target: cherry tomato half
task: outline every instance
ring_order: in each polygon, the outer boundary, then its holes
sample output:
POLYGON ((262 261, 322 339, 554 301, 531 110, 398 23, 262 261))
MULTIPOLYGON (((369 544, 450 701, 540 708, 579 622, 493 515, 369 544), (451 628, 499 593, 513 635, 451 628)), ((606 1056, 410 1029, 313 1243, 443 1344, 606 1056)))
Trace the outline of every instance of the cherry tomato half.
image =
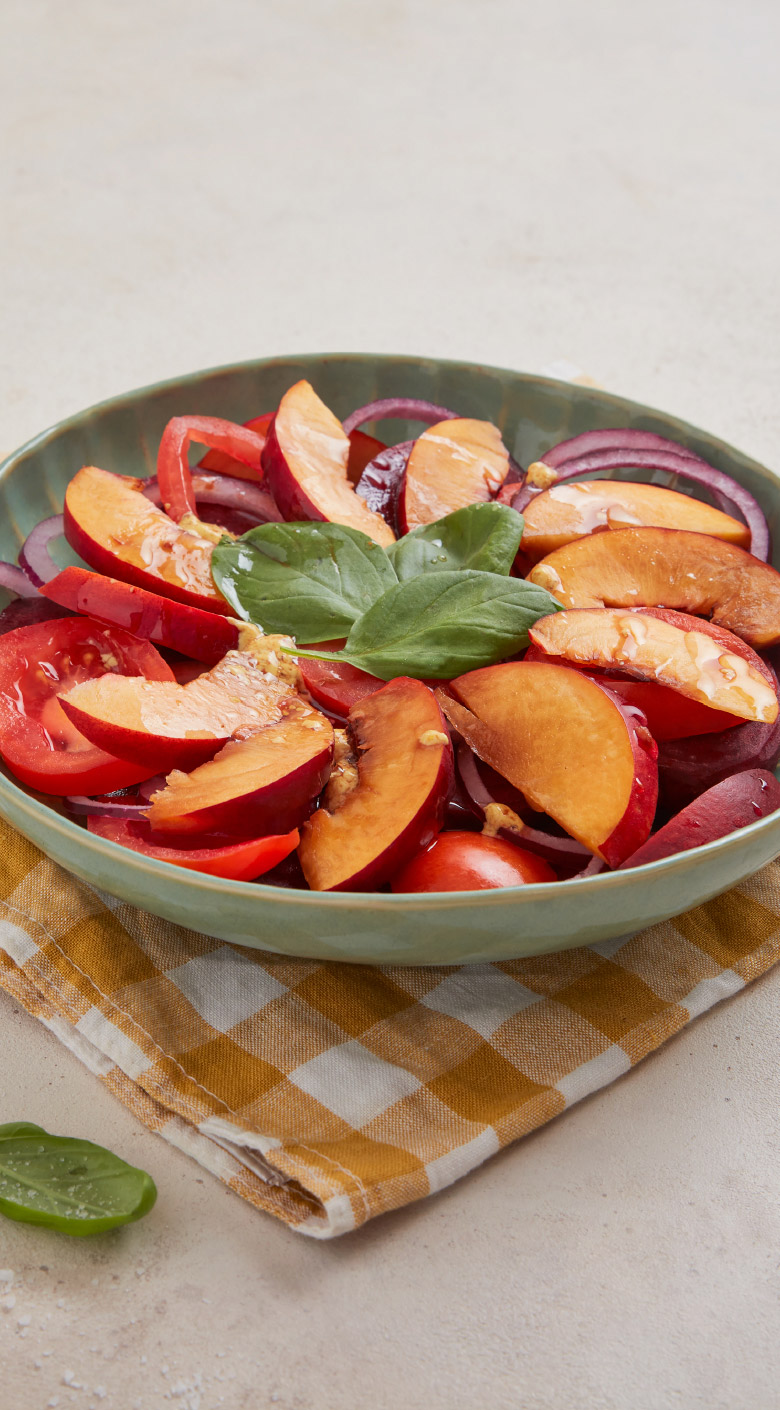
POLYGON ((0 753, 12 772, 26 785, 53 795, 105 793, 137 783, 151 776, 147 767, 121 760, 91 744, 66 717, 57 697, 79 683, 111 672, 163 681, 174 680, 173 674, 151 643, 137 639, 120 628, 103 626, 85 617, 66 617, 19 628, 0 637, 0 753))
POLYGON ((158 841, 147 823, 99 816, 89 816, 88 828, 91 833, 148 856, 192 870, 200 871, 218 877, 242 881, 253 880, 273 868, 293 851, 300 841, 298 829, 284 835, 272 835, 224 845, 183 847, 173 847, 158 841))
POLYGON ((554 871, 543 859, 503 839, 470 832, 452 831, 440 834, 427 850, 419 854, 397 874, 392 883, 392 892, 431 892, 488 889, 557 880, 554 871))

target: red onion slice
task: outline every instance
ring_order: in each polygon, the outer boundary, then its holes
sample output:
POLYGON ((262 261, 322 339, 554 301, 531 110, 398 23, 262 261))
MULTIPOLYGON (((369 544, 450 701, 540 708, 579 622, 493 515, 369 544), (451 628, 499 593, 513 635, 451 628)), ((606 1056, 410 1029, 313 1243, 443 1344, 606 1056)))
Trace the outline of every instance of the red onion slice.
POLYGON ((50 517, 38 523, 27 537, 19 553, 19 564, 36 588, 40 587, 56 576, 60 571, 50 554, 49 545, 52 541, 64 534, 64 517, 60 514, 50 517))
POLYGON ((71 795, 64 798, 64 803, 68 810, 76 815, 89 816, 110 816, 118 819, 132 821, 143 821, 148 819, 148 805, 143 806, 93 798, 81 795, 71 795))
MULTIPOLYGON (((542 457, 542 463, 556 471, 556 485, 577 476, 624 469, 643 469, 668 473, 702 486, 710 491, 719 509, 743 520, 751 532, 751 554, 766 562, 770 555, 770 536, 766 518, 754 497, 731 477, 674 442, 648 432, 633 431, 628 427, 625 431, 615 430, 585 433, 553 448, 542 457)), ((524 485, 511 501, 513 507, 521 513, 535 495, 542 491, 542 486, 524 485)))
POLYGON ((347 437, 355 429, 368 422, 389 419, 406 419, 432 425, 442 421, 458 418, 459 414, 449 409, 424 400, 404 398, 385 398, 365 405, 352 412, 342 424, 347 437))
MULTIPOLYGON (((246 516, 255 525, 268 522, 282 522, 282 517, 272 497, 256 484, 230 476, 213 473, 193 472, 192 481, 196 504, 210 508, 231 510, 246 516)), ((162 498, 156 477, 148 480, 143 491, 144 495, 158 507, 162 507, 162 498)))
POLYGON ((356 486, 356 492, 373 511, 381 515, 395 532, 396 526, 396 512, 398 497, 414 441, 407 441, 387 448, 378 454, 365 468, 356 486))
POLYGON ((702 458, 679 443, 652 432, 628 427, 587 431, 560 443, 540 457, 551 468, 558 468, 579 456, 615 448, 622 451, 666 451, 706 464, 702 458))
POLYGON ((5 562, 0 562, 0 588, 12 593, 18 598, 39 598, 38 588, 22 568, 5 562))

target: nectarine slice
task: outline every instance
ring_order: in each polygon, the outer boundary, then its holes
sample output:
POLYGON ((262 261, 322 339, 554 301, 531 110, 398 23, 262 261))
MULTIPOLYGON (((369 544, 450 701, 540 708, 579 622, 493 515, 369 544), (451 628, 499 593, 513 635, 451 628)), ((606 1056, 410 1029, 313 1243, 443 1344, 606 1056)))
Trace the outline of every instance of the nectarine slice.
POLYGON ((232 616, 233 610, 218 591, 211 575, 212 542, 178 525, 142 494, 144 481, 116 475, 93 466, 83 467, 68 484, 64 507, 64 528, 68 544, 96 571, 190 605, 232 616))
POLYGON ((574 541, 547 556, 532 569, 527 579, 549 590, 566 608, 616 607, 666 607, 706 618, 736 633, 756 649, 780 642, 780 572, 737 546, 703 534, 674 529, 641 527, 594 534, 574 541))
POLYGON ((600 683, 565 665, 520 662, 507 663, 470 672, 451 682, 451 689, 462 703, 438 695, 444 712, 476 754, 520 790, 534 807, 548 814, 567 832, 613 867, 642 844, 651 830, 657 799, 657 746, 639 719, 600 683))
POLYGON ((188 773, 173 771, 167 778, 165 788, 152 795, 149 820, 156 833, 185 835, 218 832, 242 835, 289 832, 303 821, 328 778, 332 758, 334 737, 332 723, 303 701, 291 697, 283 703, 279 719, 244 738, 229 741, 212 760, 188 773))
POLYGON ((774 775, 762 769, 754 769, 730 776, 702 793, 654 834, 621 864, 626 869, 662 859, 706 844, 740 829, 780 808, 780 784, 774 775))
POLYGON ((309 382, 301 380, 286 392, 271 424, 263 454, 263 465, 269 486, 280 511, 287 521, 314 520, 337 522, 360 531, 382 546, 387 546, 396 540, 388 524, 358 497, 348 477, 350 442, 339 421, 317 395, 309 382))
POLYGON ((746 525, 717 509, 682 493, 651 484, 599 479, 557 484, 535 496, 524 509, 523 551, 533 563, 568 543, 602 528, 613 529, 639 525, 675 528, 703 533, 749 549, 751 540, 750 530, 746 525))
POLYGON ((368 890, 380 886, 438 834, 453 774, 452 750, 443 718, 433 692, 419 681, 399 677, 356 705, 350 710, 348 726, 357 758, 357 784, 332 811, 326 801, 303 826, 299 854, 305 878, 312 890, 368 890))
POLYGON ((252 654, 232 650, 216 666, 183 686, 175 682, 153 682, 134 677, 105 676, 79 684, 60 698, 61 708, 88 740, 122 757, 160 770, 173 767, 192 768, 211 757, 233 734, 278 722, 282 717, 282 704, 290 698, 291 688, 261 669, 252 654))
POLYGON ((492 423, 465 418, 457 418, 434 424, 413 443, 398 504, 399 523, 404 533, 437 520, 466 505, 490 500, 503 484, 509 470, 509 455, 498 430, 492 423))
POLYGON ((770 671, 751 649, 732 633, 682 613, 612 609, 574 609, 539 619, 529 631, 530 640, 547 654, 579 666, 620 670, 638 679, 671 686, 690 699, 743 719, 772 723, 778 716, 778 702, 770 671))

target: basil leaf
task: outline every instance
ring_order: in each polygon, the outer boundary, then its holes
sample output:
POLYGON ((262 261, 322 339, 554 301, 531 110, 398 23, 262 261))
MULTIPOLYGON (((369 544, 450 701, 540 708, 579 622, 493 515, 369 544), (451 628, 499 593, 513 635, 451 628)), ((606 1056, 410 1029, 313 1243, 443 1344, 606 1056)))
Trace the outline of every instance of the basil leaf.
POLYGON ((494 502, 485 502, 465 506, 432 523, 411 531, 386 550, 400 582, 424 573, 468 569, 508 575, 519 547, 523 529, 523 517, 510 507, 494 502))
POLYGON ((51 1135, 39 1127, 26 1123, 11 1123, 0 1127, 0 1213, 14 1220, 42 1225, 76 1236, 102 1232, 139 1219, 151 1209, 157 1197, 156 1187, 148 1174, 126 1163, 111 1152, 86 1140, 51 1135))
POLYGON ((401 674, 427 679, 448 679, 470 670, 494 664, 528 645, 528 628, 539 618, 562 609, 549 592, 523 580, 490 573, 465 570, 423 574, 389 589, 352 627, 342 652, 297 651, 297 655, 350 663, 387 681, 401 674))
POLYGON ((223 540, 213 549, 212 572, 216 585, 241 617, 260 624, 266 631, 290 634, 303 644, 346 636, 354 622, 398 579, 383 549, 360 531, 333 522, 267 523, 249 531, 238 542, 223 540))

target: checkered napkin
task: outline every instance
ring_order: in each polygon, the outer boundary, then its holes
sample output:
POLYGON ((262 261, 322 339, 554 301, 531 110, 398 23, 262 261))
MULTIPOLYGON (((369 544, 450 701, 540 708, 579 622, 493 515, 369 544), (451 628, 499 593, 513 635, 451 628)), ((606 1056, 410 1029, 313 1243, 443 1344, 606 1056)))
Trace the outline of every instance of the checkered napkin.
MULTIPOLYGON (((5 824, 0 827, 0 984, 57 1035, 147 1126, 190 1155, 250 1202, 312 1237, 329 1238, 354 1229, 374 1216, 437 1192, 507 1145, 628 1070, 696 1016, 767 970, 780 956, 780 863, 776 861, 738 888, 677 919, 625 940, 509 963, 431 968, 373 967, 290 960, 226 944, 151 916, 78 882, 5 824)), ((27 1115, 7 1107, 0 1121, 27 1115)))

